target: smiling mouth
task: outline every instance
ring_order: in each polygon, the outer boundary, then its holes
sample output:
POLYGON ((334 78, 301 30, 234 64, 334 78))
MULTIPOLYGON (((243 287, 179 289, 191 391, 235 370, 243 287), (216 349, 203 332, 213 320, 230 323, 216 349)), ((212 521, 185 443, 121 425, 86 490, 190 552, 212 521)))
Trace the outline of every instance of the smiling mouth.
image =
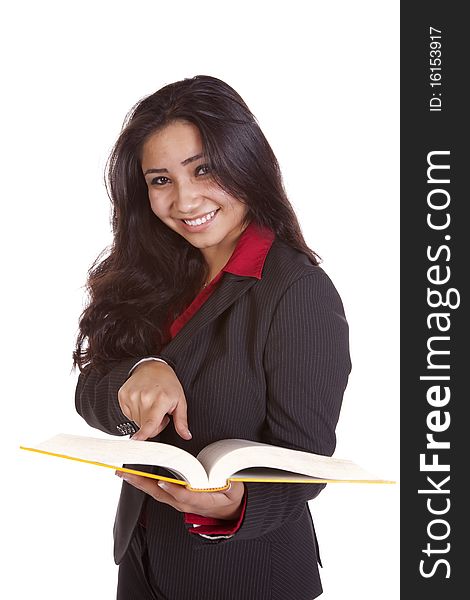
POLYGON ((206 214, 199 218, 193 220, 181 219, 184 223, 190 226, 194 227, 208 222, 212 220, 220 209, 216 209, 216 210, 210 212, 206 214))

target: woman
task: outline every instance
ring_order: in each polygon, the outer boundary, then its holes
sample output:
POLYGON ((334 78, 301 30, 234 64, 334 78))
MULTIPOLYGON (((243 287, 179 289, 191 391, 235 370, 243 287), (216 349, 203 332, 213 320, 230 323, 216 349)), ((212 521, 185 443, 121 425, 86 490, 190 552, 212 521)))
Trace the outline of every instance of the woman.
MULTIPOLYGON (((129 114, 108 163, 109 194, 113 205, 114 242, 106 258, 99 260, 89 272, 90 303, 82 314, 74 361, 81 369, 76 392, 76 409, 90 425, 108 433, 173 444, 195 455, 206 445, 223 438, 243 438, 331 456, 335 447, 335 429, 350 368, 347 326, 340 297, 303 238, 296 216, 285 194, 278 163, 256 120, 240 96, 222 80, 207 76, 198 76, 165 86, 136 105, 129 114)), ((171 483, 165 485, 144 477, 125 475, 114 528, 116 562, 119 566, 118 599, 214 600, 229 599, 280 599, 311 600, 322 593, 317 564, 320 558, 307 501, 318 495, 324 485, 235 483, 225 492, 200 494, 171 483)))

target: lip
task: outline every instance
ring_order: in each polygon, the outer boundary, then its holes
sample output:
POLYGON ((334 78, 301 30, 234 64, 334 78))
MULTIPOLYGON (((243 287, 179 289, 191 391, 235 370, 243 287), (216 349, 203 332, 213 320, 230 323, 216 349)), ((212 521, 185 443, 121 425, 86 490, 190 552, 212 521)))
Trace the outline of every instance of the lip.
MULTIPOLYGON (((216 213, 212 219, 204 223, 197 225, 192 226, 187 224, 181 219, 180 220, 183 227, 186 231, 193 232, 197 232, 202 231, 209 228, 216 219, 217 219, 218 213, 220 209, 216 209, 216 213)), ((213 211, 209 211, 204 213, 200 217, 196 217, 193 219, 187 219, 190 220, 194 220, 210 213, 213 211)))

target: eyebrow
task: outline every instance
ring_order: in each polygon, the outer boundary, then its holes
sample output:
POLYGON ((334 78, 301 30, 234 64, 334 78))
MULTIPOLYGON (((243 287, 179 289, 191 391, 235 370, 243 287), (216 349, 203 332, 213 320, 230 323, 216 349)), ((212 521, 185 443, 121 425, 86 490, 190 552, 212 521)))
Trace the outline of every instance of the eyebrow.
MULTIPOLYGON (((181 163, 182 166, 186 166, 188 164, 197 160, 203 156, 203 152, 199 154, 195 155, 184 160, 181 163)), ((144 176, 150 173, 160 173, 167 172, 169 171, 165 168, 150 168, 152 169, 148 169, 144 172, 144 176)))

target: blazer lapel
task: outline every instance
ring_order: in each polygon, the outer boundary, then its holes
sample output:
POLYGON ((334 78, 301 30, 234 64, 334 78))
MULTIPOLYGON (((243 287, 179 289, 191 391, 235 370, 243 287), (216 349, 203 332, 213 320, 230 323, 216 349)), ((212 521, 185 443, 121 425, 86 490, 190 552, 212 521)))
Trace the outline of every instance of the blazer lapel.
POLYGON ((200 330, 218 317, 223 312, 235 302, 249 289, 256 283, 257 279, 253 277, 240 276, 225 272, 219 284, 210 296, 193 316, 167 345, 162 348, 162 352, 171 360, 175 360, 179 353, 185 346, 200 330))

